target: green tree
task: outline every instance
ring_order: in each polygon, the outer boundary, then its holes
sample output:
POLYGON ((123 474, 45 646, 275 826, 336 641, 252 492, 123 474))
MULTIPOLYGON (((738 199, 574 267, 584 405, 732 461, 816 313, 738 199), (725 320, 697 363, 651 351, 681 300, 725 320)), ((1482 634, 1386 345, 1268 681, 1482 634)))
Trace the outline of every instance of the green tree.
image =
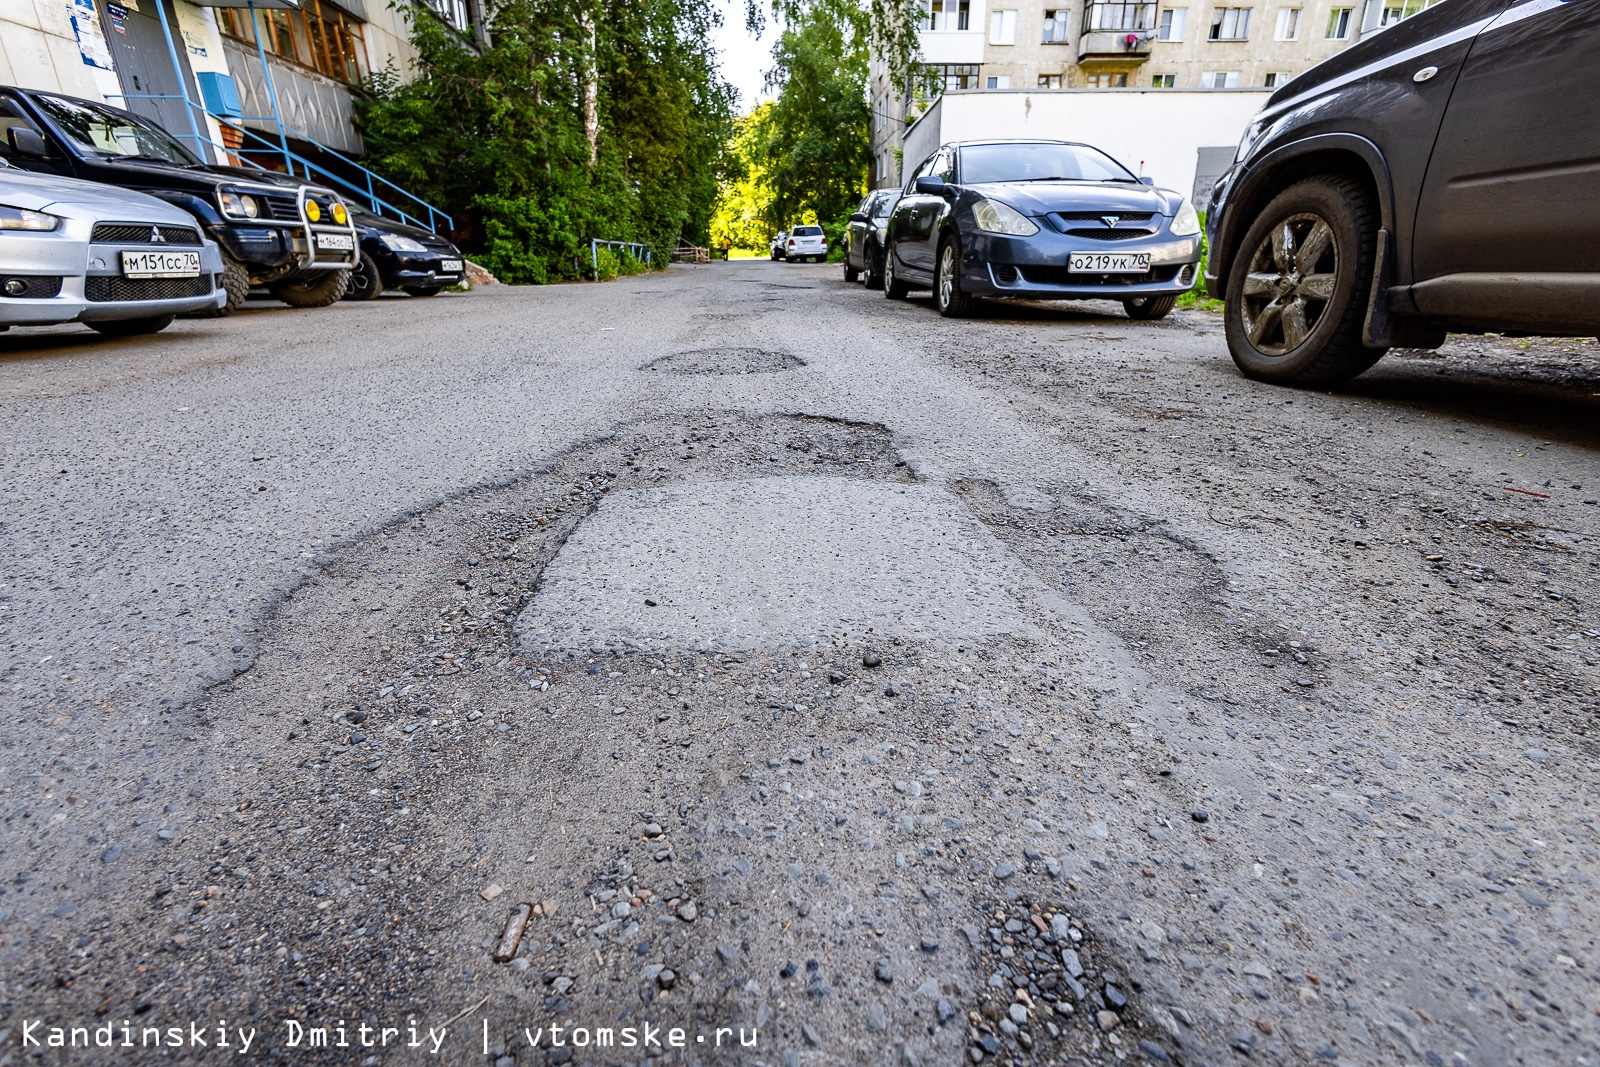
POLYGON ((504 0, 491 9, 486 29, 492 44, 479 48, 419 5, 409 9, 411 35, 419 53, 417 78, 404 84, 390 71, 376 78, 358 116, 373 168, 453 213, 459 241, 508 282, 542 282, 573 277, 587 269, 587 242, 592 238, 639 240, 650 244, 659 263, 680 237, 703 242, 707 234, 725 145, 733 128, 733 94, 716 69, 709 38, 718 16, 708 0, 504 0))

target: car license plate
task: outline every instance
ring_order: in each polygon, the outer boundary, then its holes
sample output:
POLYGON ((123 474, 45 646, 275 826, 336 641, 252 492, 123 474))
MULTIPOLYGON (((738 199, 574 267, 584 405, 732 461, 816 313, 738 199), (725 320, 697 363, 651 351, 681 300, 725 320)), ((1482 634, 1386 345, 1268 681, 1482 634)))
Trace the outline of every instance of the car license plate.
POLYGON ((329 250, 348 251, 354 249, 353 237, 347 234, 329 234, 319 233, 315 236, 318 250, 329 250))
POLYGON ((129 278, 183 278, 198 277, 201 267, 200 254, 196 251, 122 251, 122 274, 129 278))
POLYGON ((463 270, 464 264, 462 260, 456 259, 445 259, 441 261, 440 271, 444 273, 457 273, 463 270))
POLYGON ((1148 273, 1150 265, 1150 255, 1146 253, 1072 253, 1069 257, 1069 273, 1148 273))

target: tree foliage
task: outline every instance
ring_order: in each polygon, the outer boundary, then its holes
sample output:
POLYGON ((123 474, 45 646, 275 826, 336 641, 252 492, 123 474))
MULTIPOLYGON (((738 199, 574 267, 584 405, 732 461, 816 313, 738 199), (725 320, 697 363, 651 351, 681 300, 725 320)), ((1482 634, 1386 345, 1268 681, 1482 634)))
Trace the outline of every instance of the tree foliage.
POLYGON ((370 167, 453 213, 460 242, 507 282, 543 282, 576 276, 584 267, 590 238, 645 241, 661 262, 680 236, 702 244, 706 238, 726 144, 733 129, 733 92, 718 73, 709 37, 718 17, 709 0, 501 0, 486 13, 487 44, 481 46, 445 25, 420 4, 409 8, 412 39, 419 53, 417 77, 403 84, 391 70, 372 80, 373 95, 357 112, 370 167), (585 124, 585 90, 594 93, 599 129, 592 148, 585 124))

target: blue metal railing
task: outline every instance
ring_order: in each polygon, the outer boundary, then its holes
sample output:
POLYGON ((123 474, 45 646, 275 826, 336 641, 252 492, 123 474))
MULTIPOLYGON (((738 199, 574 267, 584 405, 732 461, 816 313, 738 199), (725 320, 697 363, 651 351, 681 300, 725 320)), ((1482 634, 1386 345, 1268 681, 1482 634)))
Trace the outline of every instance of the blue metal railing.
MULTIPOLYGON (((270 170, 244 155, 201 134, 205 122, 196 120, 196 112, 263 144, 276 155, 281 155, 291 177, 298 163, 307 179, 342 188, 363 198, 374 214, 396 216, 400 221, 436 232, 452 227, 451 215, 302 132, 283 123, 265 50, 261 42, 253 3, 247 1, 255 42, 273 114, 269 116, 242 116, 232 118, 211 112, 190 98, 163 4, 155 4, 181 95, 141 94, 107 94, 123 99, 181 100, 191 137, 197 147, 208 144, 222 153, 221 160, 233 156, 259 171, 270 170), (364 187, 292 151, 287 140, 291 132, 295 138, 340 161, 364 178, 364 187), (277 143, 239 124, 245 121, 270 122, 277 128, 277 143), (379 185, 411 202, 409 210, 379 194, 379 185)), ((196 153, 203 159, 207 153, 202 149, 196 153)))

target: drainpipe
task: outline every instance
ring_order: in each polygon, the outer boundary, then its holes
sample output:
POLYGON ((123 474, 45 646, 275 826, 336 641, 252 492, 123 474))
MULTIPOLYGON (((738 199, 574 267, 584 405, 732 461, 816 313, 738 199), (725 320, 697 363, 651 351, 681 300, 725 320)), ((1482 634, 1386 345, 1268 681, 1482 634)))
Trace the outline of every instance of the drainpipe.
POLYGON ((253 0, 247 0, 247 4, 253 35, 261 65, 274 120, 278 130, 281 151, 289 174, 293 176, 294 168, 287 142, 273 80, 264 48, 261 41, 253 0))
POLYGON ((184 105, 184 111, 188 126, 199 157, 204 160, 210 159, 210 155, 205 146, 205 142, 201 137, 193 113, 193 106, 188 95, 188 87, 183 76, 182 67, 175 45, 167 17, 165 0, 156 0, 155 4, 166 44, 184 105))

